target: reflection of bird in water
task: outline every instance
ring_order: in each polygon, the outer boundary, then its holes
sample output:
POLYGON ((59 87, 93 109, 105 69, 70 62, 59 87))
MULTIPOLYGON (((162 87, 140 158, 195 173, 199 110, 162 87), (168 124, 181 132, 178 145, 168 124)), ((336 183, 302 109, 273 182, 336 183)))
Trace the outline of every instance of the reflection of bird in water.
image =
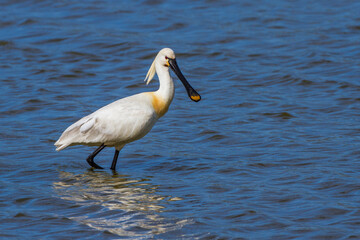
POLYGON ((154 92, 145 92, 121 99, 101 108, 93 113, 79 120, 66 129, 55 144, 57 152, 69 146, 78 145, 99 146, 87 159, 90 166, 100 169, 102 168, 94 162, 95 156, 106 147, 115 147, 115 152, 111 167, 112 170, 115 170, 119 152, 126 144, 144 137, 152 128, 159 118, 163 116, 167 111, 172 101, 174 94, 174 84, 169 72, 170 67, 182 82, 186 89, 191 100, 196 102, 200 101, 201 97, 191 86, 187 81, 181 72, 177 64, 173 50, 165 48, 158 53, 149 70, 145 78, 149 84, 156 72, 159 78, 160 86, 158 90, 154 92))
POLYGON ((83 174, 74 174, 66 172, 60 172, 60 181, 53 183, 53 187, 60 198, 72 202, 76 205, 93 206, 97 208, 79 208, 79 216, 71 217, 71 219, 101 231, 108 231, 119 236, 133 236, 151 237, 155 235, 182 228, 185 225, 192 223, 192 219, 167 219, 160 215, 164 208, 164 205, 170 201, 182 200, 179 198, 162 196, 156 193, 157 187, 151 184, 149 179, 132 179, 124 175, 111 175, 100 172, 92 172, 90 171, 83 174))

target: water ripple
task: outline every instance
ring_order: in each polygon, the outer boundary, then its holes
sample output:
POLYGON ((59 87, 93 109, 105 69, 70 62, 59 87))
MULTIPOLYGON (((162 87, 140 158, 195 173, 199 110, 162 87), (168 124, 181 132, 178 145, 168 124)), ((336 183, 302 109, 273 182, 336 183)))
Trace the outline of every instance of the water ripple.
MULTIPOLYGON (((359 114, 360 108, 359 59, 359 1, 300 2, 278 1, 245 2, 230 0, 223 1, 203 0, 178 4, 173 1, 76 1, 1 1, 0 24, 0 145, 0 200, 1 239, 40 239, 47 238, 112 239, 117 238, 150 239, 360 239, 359 182, 359 114), (146 86, 143 79, 157 51, 164 47, 175 49, 180 69, 202 96, 202 102, 192 103, 181 84, 174 75, 176 94, 169 111, 145 138, 125 147, 120 153, 118 173, 87 170, 86 157, 95 149, 87 147, 74 147, 58 153, 54 151, 53 143, 68 125, 104 105, 128 95, 155 90, 158 86, 157 80, 146 86)), ((99 165, 110 166, 114 149, 106 149, 98 157, 99 165)))

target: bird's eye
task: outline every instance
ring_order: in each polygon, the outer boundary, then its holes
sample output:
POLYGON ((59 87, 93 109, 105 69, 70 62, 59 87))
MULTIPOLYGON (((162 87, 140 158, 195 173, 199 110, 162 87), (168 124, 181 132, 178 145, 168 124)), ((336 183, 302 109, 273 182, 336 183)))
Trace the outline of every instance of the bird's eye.
POLYGON ((165 59, 168 59, 167 55, 166 57, 165 55, 165 59))

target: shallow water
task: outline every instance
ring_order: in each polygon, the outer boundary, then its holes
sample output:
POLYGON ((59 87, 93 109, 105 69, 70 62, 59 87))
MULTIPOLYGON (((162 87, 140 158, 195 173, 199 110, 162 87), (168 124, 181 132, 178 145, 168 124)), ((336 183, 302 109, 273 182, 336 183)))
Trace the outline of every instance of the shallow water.
MULTIPOLYGON (((7 239, 218 239, 360 239, 360 126, 360 47, 360 3, 356 1, 259 1, 253 2, 231 1, 186 1, 179 5, 174 1, 139 1, 127 2, 99 0, 81 2, 40 0, 24 1, 1 1, 0 24, 0 145, 0 238, 7 239), (132 94, 156 89, 159 84, 154 80, 148 87, 142 81, 156 53, 163 47, 172 47, 177 54, 178 64, 189 81, 202 96, 202 101, 195 103, 189 100, 181 83, 175 78, 176 94, 169 111, 146 137, 125 147, 121 152, 116 172, 91 170, 85 160, 94 148, 78 146, 56 153, 53 144, 66 127, 81 117, 112 101, 132 94)), ((114 149, 105 149, 96 162, 105 167, 110 167, 114 149)))

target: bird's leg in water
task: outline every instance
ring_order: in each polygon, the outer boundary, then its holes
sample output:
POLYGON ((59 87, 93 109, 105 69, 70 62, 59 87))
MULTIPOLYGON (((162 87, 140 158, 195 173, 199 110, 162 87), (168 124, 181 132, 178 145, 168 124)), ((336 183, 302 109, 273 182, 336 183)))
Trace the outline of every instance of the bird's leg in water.
POLYGON ((97 169, 104 169, 98 165, 94 162, 94 157, 102 150, 106 147, 103 143, 99 148, 96 149, 93 153, 89 155, 87 159, 86 159, 88 163, 91 167, 93 167, 97 169))
POLYGON ((113 170, 117 169, 116 168, 116 165, 119 153, 118 149, 117 151, 116 149, 115 152, 112 164, 110 169, 113 170))

